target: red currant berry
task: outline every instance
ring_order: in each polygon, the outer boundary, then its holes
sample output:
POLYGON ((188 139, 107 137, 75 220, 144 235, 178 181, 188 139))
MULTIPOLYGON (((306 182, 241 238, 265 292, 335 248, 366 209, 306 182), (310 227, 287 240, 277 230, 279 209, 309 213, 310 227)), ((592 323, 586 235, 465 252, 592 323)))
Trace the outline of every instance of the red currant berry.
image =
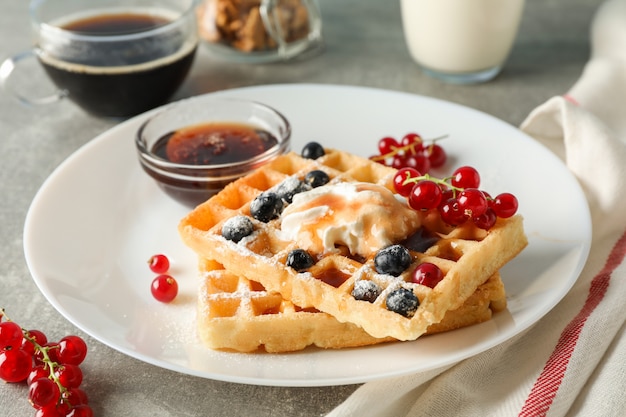
POLYGON ((426 262, 419 264, 413 272, 411 279, 411 281, 418 284, 427 286, 433 288, 444 278, 444 274, 438 266, 432 263, 426 262))
POLYGON ((472 219, 474 223, 477 227, 481 229, 488 230, 492 228, 495 225, 497 218, 495 211, 489 207, 484 213, 479 216, 475 217, 472 219))
POLYGON ((151 257, 148 262, 150 268, 153 272, 158 274, 162 274, 166 273, 169 269, 170 265, 169 259, 165 255, 161 254, 156 254, 151 257))
MULTIPOLYGON (((34 339, 34 342, 41 346, 47 344, 47 339, 46 335, 42 332, 38 330, 27 330, 27 334, 29 338, 34 339)), ((22 349, 23 349, 33 355, 35 354, 35 347, 34 343, 29 340, 28 338, 24 337, 22 343, 22 349)))
POLYGON ((392 152, 399 147, 399 145, 395 138, 389 137, 383 137, 383 138, 379 140, 378 144, 379 154, 384 155, 388 154, 392 152))
POLYGON ((421 136, 415 133, 408 133, 401 139, 400 146, 408 149, 404 152, 408 155, 416 155, 422 151, 423 147, 422 140, 421 136))
POLYGON ((65 411, 61 409, 56 405, 53 404, 42 408, 38 408, 35 414, 35 417, 65 417, 66 415, 65 411))
POLYGON ((504 218, 508 218, 513 216, 517 212, 518 208, 518 201, 516 197, 512 194, 508 193, 503 193, 496 196, 491 206, 496 213, 497 217, 504 218))
POLYGON ((31 404, 37 408, 41 408, 56 405, 56 404, 60 398, 60 391, 58 385, 50 379, 46 378, 40 378, 35 380, 30 384, 28 397, 31 404))
POLYGON ((68 389, 73 388, 78 388, 81 384, 83 379, 83 375, 82 371, 79 366, 70 364, 66 364, 59 367, 55 370, 55 374, 59 380, 62 386, 68 389))
POLYGON ((416 210, 428 210, 437 207, 441 200, 442 190, 435 182, 428 180, 423 180, 415 184, 409 195, 409 205, 416 210))
POLYGON ((178 285, 176 280, 172 276, 163 274, 158 276, 152 281, 151 290, 153 297, 159 301, 166 303, 171 302, 176 296, 178 292, 178 285))
POLYGON ((5 349, 14 349, 18 348, 22 345, 23 335, 22 330, 20 326, 14 322, 10 321, 0 322, 0 350, 5 349))
POLYGON ((487 200, 484 194, 480 190, 473 188, 468 188, 461 192, 458 197, 458 203, 460 210, 461 210, 472 217, 477 217, 483 214, 487 210, 488 206, 487 200))
POLYGON ((68 414, 67 413, 66 417, 93 417, 93 412, 89 405, 82 404, 76 406, 72 408, 68 414))
POLYGON ((440 188, 442 189, 442 203, 450 199, 456 199, 456 191, 451 189, 447 188, 445 184, 440 184, 440 188))
POLYGON ((16 349, 5 350, 0 353, 0 379, 1 379, 7 382, 13 383, 25 381, 28 377, 32 369, 32 358, 30 354, 20 348, 16 349))
POLYGON ((407 161, 405 156, 403 155, 397 154, 392 158, 390 166, 396 169, 400 169, 406 167, 407 165, 407 161))
POLYGON ((87 346, 85 342, 81 337, 74 335, 70 335, 62 338, 57 345, 59 346, 58 353, 58 362, 62 364, 79 365, 83 362, 87 354, 87 346))
POLYGON ((459 208, 458 201, 454 198, 449 198, 443 202, 443 199, 438 209, 442 220, 447 224, 453 226, 458 226, 463 224, 470 218, 464 211, 459 208))
POLYGON ((86 393, 82 389, 78 388, 71 388, 63 393, 63 399, 68 403, 74 406, 84 404, 88 404, 88 398, 86 393))
POLYGON ((467 166, 463 166, 455 170, 452 176, 451 181, 451 185, 460 188, 478 188, 480 184, 480 176, 478 172, 475 168, 467 166))
POLYGON ((60 414, 63 417, 64 417, 70 412, 74 404, 69 403, 66 401, 62 400, 56 405, 56 409, 60 414))
POLYGON ((447 159, 447 156, 445 151, 440 145, 436 144, 432 144, 424 149, 429 161, 432 168, 438 168, 444 165, 447 159))
POLYGON ((393 179, 394 188, 397 193, 405 197, 409 195, 415 183, 411 182, 405 183, 406 180, 410 178, 416 178, 421 176, 420 172, 413 168, 401 168, 395 175, 393 179))
POLYGON ((425 173, 429 172, 431 168, 431 164, 427 156, 421 153, 416 155, 407 157, 406 160, 406 166, 416 169, 420 172, 425 173))
POLYGON ((29 385, 35 380, 41 378, 46 378, 50 375, 50 371, 45 367, 42 365, 38 365, 33 367, 31 371, 26 380, 28 385, 29 385))

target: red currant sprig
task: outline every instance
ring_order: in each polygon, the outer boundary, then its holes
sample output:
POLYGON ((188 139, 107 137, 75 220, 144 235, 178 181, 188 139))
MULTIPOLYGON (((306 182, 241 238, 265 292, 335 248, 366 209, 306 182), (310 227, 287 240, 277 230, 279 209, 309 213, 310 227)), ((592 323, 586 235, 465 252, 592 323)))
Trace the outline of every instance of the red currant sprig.
POLYGON ((414 168, 421 172, 427 173, 433 168, 438 168, 445 164, 447 157, 446 153, 442 147, 435 142, 444 138, 448 135, 429 140, 426 144, 419 134, 413 133, 408 133, 398 142, 395 138, 387 136, 379 140, 378 145, 379 155, 369 157, 372 160, 397 169, 408 167, 414 168))
POLYGON ((72 335, 64 337, 58 342, 49 342, 45 334, 38 330, 25 330, 6 316, 4 310, 0 310, 0 379, 13 383, 27 382, 28 388, 28 400, 36 410, 36 417, 93 417, 93 412, 88 403, 87 396, 80 387, 83 380, 83 375, 80 365, 87 355, 87 345, 81 337, 72 335))
POLYGON ((413 168, 401 168, 395 175, 393 181, 396 192, 407 198, 409 206, 416 210, 425 211, 433 209, 437 209, 443 221, 451 226, 459 226, 470 220, 478 227, 488 231, 496 222, 498 218, 507 218, 512 216, 517 212, 518 206, 517 198, 513 194, 507 193, 498 194, 494 199, 486 192, 479 189, 480 183, 480 176, 477 170, 469 166, 463 166, 454 171, 452 176, 441 179, 433 177, 428 174, 423 175, 417 170, 413 168))

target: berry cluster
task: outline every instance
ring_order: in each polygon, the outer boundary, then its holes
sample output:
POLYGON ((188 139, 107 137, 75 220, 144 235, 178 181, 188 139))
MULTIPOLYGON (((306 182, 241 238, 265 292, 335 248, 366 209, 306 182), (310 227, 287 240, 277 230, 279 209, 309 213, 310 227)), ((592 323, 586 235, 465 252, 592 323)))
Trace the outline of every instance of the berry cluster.
MULTIPOLYGON (((399 276, 408 269, 411 263, 411 254, 407 248, 399 244, 395 244, 386 247, 377 252, 374 259, 375 270, 379 273, 394 276, 399 276)), ((386 308, 389 310, 409 318, 413 316, 419 307, 419 300, 413 292, 400 286, 387 294, 385 301, 386 308)), ((439 267, 429 262, 423 262, 416 267, 411 274, 410 282, 434 288, 445 276, 439 267)), ((366 280, 357 280, 351 293, 355 299, 372 303, 381 295, 382 291, 381 287, 372 281, 366 280)))
MULTIPOLYGON (((375 270, 379 273, 398 276, 404 272, 411 265, 411 255, 409 251, 406 247, 399 244, 395 244, 381 249, 376 255, 374 259, 375 270)), ((435 287, 437 283, 443 279, 443 273, 437 266, 429 262, 423 262, 416 267, 410 278, 411 282, 427 286, 431 288, 435 287)))
MULTIPOLYGON (((286 206, 292 202, 295 195, 327 184, 330 180, 329 174, 321 170, 312 170, 301 180, 295 177, 288 177, 275 187, 260 194, 250 203, 250 216, 260 222, 267 223, 279 217, 286 206)), ((227 219, 222 228, 222 236, 236 243, 254 231, 254 225, 251 219, 244 215, 240 215, 227 219)), ((325 155, 325 151, 322 145, 317 142, 309 142, 302 148, 301 157, 309 159, 316 159, 325 155)), ((301 262, 305 262, 300 254, 294 254, 290 260, 297 266, 301 262)))
POLYGON ((414 168, 420 172, 427 173, 433 168, 438 168, 444 165, 447 159, 446 151, 435 142, 446 137, 444 136, 430 140, 429 143, 425 143, 421 136, 415 133, 408 133, 398 142, 395 138, 387 136, 379 140, 378 145, 379 155, 371 156, 369 159, 397 169, 408 167, 414 168))
POLYGON ((154 298, 159 301, 164 303, 168 303, 174 300, 178 293, 178 284, 175 278, 168 274, 170 263, 168 257, 162 254, 157 254, 150 257, 148 263, 150 270, 158 275, 152 280, 151 287, 151 292, 154 298))
POLYGON ((49 342, 46 335, 38 330, 26 330, 7 318, 3 310, 0 310, 0 379, 12 383, 28 383, 28 400, 36 410, 35 417, 92 417, 93 413, 85 393, 80 387, 83 379, 83 375, 80 365, 87 355, 87 345, 80 336, 71 335, 64 337, 57 342, 49 342))
POLYGON ((514 194, 504 193, 492 197, 486 192, 479 189, 480 183, 480 175, 474 167, 464 166, 455 170, 451 176, 442 179, 438 179, 427 174, 422 175, 419 171, 413 168, 401 168, 396 174, 393 179, 396 192, 408 199, 408 203, 413 209, 423 211, 434 209, 438 210, 443 221, 452 226, 459 226, 470 220, 478 227, 488 231, 496 222, 498 218, 509 218, 517 212, 518 202, 514 194))

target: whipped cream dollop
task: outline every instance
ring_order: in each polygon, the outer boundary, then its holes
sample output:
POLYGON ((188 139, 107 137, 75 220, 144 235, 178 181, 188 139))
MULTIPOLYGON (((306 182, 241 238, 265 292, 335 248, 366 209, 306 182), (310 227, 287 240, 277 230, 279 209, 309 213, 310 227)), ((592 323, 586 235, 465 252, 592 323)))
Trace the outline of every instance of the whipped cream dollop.
POLYGON ((381 248, 403 239, 417 229, 421 224, 418 213, 410 208, 393 193, 385 187, 369 183, 351 182, 326 185, 295 195, 292 203, 283 211, 279 238, 296 241, 300 247, 313 253, 322 254, 337 252, 337 246, 346 246, 352 255, 357 255, 368 258, 381 248))

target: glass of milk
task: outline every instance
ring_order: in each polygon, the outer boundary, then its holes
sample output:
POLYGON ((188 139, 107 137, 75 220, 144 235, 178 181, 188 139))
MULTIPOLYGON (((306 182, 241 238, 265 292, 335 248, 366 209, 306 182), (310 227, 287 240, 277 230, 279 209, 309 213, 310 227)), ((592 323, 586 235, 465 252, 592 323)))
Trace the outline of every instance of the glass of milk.
POLYGON ((450 83, 467 84, 484 82, 492 79, 500 72, 511 50, 516 37, 524 6, 524 0, 401 0, 402 19, 406 42, 411 56, 427 74, 450 83))

